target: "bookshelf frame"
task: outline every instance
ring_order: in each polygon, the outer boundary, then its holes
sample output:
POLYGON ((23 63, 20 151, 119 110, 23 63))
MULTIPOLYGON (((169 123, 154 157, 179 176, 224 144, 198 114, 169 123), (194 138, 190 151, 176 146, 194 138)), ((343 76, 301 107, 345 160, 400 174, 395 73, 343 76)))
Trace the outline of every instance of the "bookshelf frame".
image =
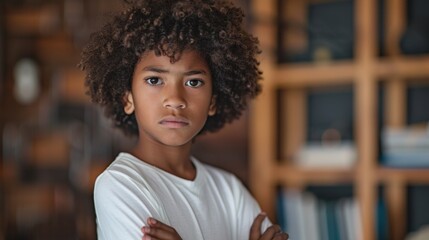
MULTIPOLYGON (((250 188, 264 210, 274 219, 275 213, 276 187, 281 186, 302 188, 312 183, 334 185, 351 182, 355 187, 354 194, 358 200, 361 215, 362 239, 369 240, 376 240, 375 217, 375 210, 378 193, 377 188, 382 183, 385 187, 385 196, 389 219, 390 239, 395 240, 404 239, 406 232, 405 224, 406 214, 407 184, 429 184, 429 169, 393 169, 378 165, 377 120, 378 84, 383 81, 386 92, 385 101, 384 126, 399 127, 406 125, 406 88, 407 78, 429 77, 429 56, 404 56, 400 54, 399 43, 400 36, 406 25, 405 0, 385 0, 386 17, 385 22, 386 37, 385 44, 386 57, 378 57, 377 32, 377 1, 369 0, 355 0, 355 41, 354 58, 350 60, 335 61, 323 64, 308 63, 278 64, 276 59, 277 39, 277 4, 279 0, 252 0, 250 9, 253 20, 253 32, 260 40, 262 51, 261 60, 261 68, 264 74, 263 92, 252 105, 250 120, 250 188), (290 145, 282 146, 282 156, 290 156, 305 142, 305 87, 325 86, 352 85, 354 90, 355 114, 355 139, 359 158, 356 165, 350 170, 303 169, 286 161, 277 160, 277 136, 279 131, 290 145), (288 120, 282 129, 277 129, 277 107, 276 91, 280 89, 289 91, 284 102, 294 106, 292 113, 288 106, 282 116, 288 120)), ((307 0, 301 0, 299 4, 294 3, 294 7, 305 6, 307 0)), ((305 21, 304 17, 294 13, 294 19, 305 21)), ((297 9, 297 13, 303 14, 302 9, 297 9)))

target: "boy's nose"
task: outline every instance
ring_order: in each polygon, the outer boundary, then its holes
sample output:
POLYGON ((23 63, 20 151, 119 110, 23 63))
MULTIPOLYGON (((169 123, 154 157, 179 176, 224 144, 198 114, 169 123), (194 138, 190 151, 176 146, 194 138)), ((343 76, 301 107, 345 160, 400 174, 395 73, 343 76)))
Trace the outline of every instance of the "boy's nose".
POLYGON ((187 107, 186 102, 180 89, 176 88, 172 88, 168 90, 166 90, 163 105, 165 108, 178 109, 183 109, 187 107))

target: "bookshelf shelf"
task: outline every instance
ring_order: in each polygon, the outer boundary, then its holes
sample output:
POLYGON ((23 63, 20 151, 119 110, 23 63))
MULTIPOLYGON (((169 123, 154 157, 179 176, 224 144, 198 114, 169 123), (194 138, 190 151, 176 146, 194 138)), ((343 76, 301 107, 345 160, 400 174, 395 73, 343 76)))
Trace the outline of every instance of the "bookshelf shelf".
MULTIPOLYGON (((291 87, 310 87, 329 84, 352 84, 354 79, 359 68, 354 61, 335 61, 337 62, 321 63, 310 63, 290 64, 280 65, 278 69, 274 70, 274 74, 277 78, 274 84, 278 87, 288 88, 291 87)), ((427 77, 429 74, 429 56, 408 56, 406 57, 400 57, 392 59, 382 58, 375 63, 375 81, 379 81, 381 79, 388 81, 394 79, 393 76, 398 77, 416 78, 423 77, 427 77)))
MULTIPOLYGON (((384 196, 387 208, 389 239, 395 240, 404 239, 406 234, 407 204, 407 187, 413 184, 429 184, 429 169, 412 169, 390 168, 379 164, 378 134, 383 127, 404 127, 407 123, 407 84, 416 81, 429 82, 429 54, 415 55, 403 55, 399 46, 400 40, 406 26, 406 4, 408 0, 396 0, 384 1, 384 21, 383 56, 379 57, 378 26, 379 14, 377 1, 370 0, 336 1, 253 0, 251 10, 255 34, 263 33, 261 44, 263 55, 261 67, 264 74, 263 91, 252 106, 250 122, 250 188, 262 207, 272 218, 276 220, 276 192, 279 187, 304 189, 310 185, 322 185, 335 186, 349 184, 353 186, 353 194, 358 203, 361 222, 361 239, 375 240, 377 235, 375 210, 379 197, 379 186, 385 186, 384 196), (290 159, 306 141, 308 110, 307 94, 310 89, 324 86, 335 87, 351 86, 353 93, 353 140, 356 145, 358 160, 351 169, 333 169, 317 168, 309 169, 294 165, 290 159), (278 56, 273 49, 282 49, 279 45, 284 44, 283 34, 272 30, 281 28, 260 19, 274 19, 286 21, 284 14, 292 19, 295 24, 306 24, 307 4, 334 3, 353 3, 354 19, 354 57, 349 60, 337 60, 308 63, 278 63, 278 56), (378 109, 381 97, 380 86, 385 90, 382 102, 384 108, 383 121, 379 121, 378 109)), ((307 38, 298 34, 299 42, 307 38)))
POLYGON ((377 75, 380 77, 386 77, 388 81, 392 76, 412 78, 415 77, 425 77, 429 76, 429 56, 425 55, 420 56, 404 56, 392 58, 382 58, 377 66, 377 75))
POLYGON ((352 183, 356 174, 354 169, 317 169, 319 168, 312 169, 304 168, 296 166, 289 164, 282 164, 277 167, 275 173, 275 177, 282 185, 291 186, 302 186, 314 184, 324 184, 322 185, 339 184, 343 183, 345 184, 352 183))
POLYGON ((400 181, 409 184, 429 184, 429 169, 398 169, 394 168, 380 167, 378 171, 379 182, 381 182, 400 181))
POLYGON ((277 86, 282 87, 298 87, 313 86, 327 84, 351 84, 355 75, 356 68, 355 64, 351 61, 342 61, 340 62, 329 63, 309 64, 293 64, 281 65, 274 74, 279 78, 275 80, 277 86))

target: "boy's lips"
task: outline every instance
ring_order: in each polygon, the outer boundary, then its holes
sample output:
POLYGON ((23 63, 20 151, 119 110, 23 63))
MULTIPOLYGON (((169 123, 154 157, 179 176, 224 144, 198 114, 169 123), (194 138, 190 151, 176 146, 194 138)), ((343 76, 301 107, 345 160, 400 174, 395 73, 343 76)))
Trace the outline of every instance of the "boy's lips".
POLYGON ((167 116, 160 120, 159 123, 160 124, 165 127, 170 128, 180 128, 189 125, 189 121, 186 118, 174 116, 167 116))

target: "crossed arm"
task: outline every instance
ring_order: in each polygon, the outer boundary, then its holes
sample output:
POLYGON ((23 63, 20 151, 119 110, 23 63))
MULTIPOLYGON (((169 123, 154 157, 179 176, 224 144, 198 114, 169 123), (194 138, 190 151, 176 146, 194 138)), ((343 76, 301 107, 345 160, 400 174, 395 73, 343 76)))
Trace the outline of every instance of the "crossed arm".
MULTIPOLYGON (((148 218, 147 222, 147 226, 142 227, 143 236, 142 240, 181 240, 181 238, 174 228, 163 223, 153 218, 148 218)), ((260 213, 255 219, 251 227, 250 231, 249 240, 288 240, 288 234, 281 231, 281 228, 277 225, 273 225, 268 228, 265 232, 261 233, 261 225, 263 221, 266 217, 266 214, 260 213)))

